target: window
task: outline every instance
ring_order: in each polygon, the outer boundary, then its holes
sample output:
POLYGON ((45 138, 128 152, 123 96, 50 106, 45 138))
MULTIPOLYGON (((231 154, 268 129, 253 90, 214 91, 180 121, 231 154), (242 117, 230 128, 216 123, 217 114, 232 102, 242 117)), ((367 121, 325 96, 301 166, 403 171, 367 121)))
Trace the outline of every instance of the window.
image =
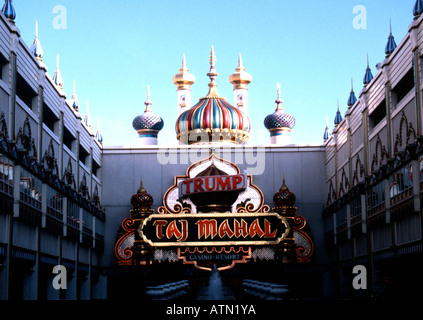
POLYGON ((98 176, 98 171, 101 167, 97 162, 93 160, 92 163, 92 171, 93 171, 92 173, 96 176, 98 176))
POLYGON ((351 225, 353 225, 361 221, 361 212, 362 214, 361 205, 361 198, 362 197, 358 196, 350 203, 351 225))
POLYGON ((414 87, 414 70, 415 69, 411 68, 392 90, 392 94, 393 92, 395 96, 396 94, 397 105, 414 87))
POLYGON ((63 197, 60 192, 56 191, 53 187, 47 186, 47 214, 59 220, 63 220, 63 197))
POLYGON ((41 210, 41 204, 42 196, 41 192, 42 188, 42 182, 32 174, 25 170, 26 169, 21 168, 20 185, 20 200, 26 204, 37 209, 41 210))
POLYGON ((83 225, 83 231, 90 234, 92 233, 93 225, 93 217, 88 211, 84 210, 83 211, 82 223, 83 225))
POLYGON ((367 192, 367 212, 368 216, 371 216, 375 214, 379 213, 385 209, 385 194, 384 181, 382 181, 372 186, 367 192))
POLYGON ((373 111, 369 116, 369 125, 371 130, 375 128, 386 116, 386 107, 385 98, 373 111))
POLYGON ((75 203, 72 200, 68 199, 67 212, 67 225, 68 225, 76 229, 79 229, 79 206, 75 203))
POLYGON ((48 106, 44 103, 43 106, 43 122, 51 131, 57 135, 58 135, 59 131, 59 119, 48 106))
POLYGON ((390 178, 390 193, 391 203, 401 200, 408 196, 412 194, 412 188, 413 184, 412 177, 412 166, 413 165, 409 164, 396 171, 390 178))
POLYGON ((6 157, 0 154, 0 191, 12 196, 13 194, 13 175, 14 165, 12 161, 6 157))
POLYGON ((9 74, 9 62, 1 53, 0 56, 0 79, 6 82, 8 74, 9 74))
POLYGON ((18 72, 17 76, 16 89, 16 93, 17 95, 28 108, 33 109, 33 107, 37 102, 36 103, 37 94, 18 72))
POLYGON ((338 232, 342 230, 346 229, 347 225, 347 211, 346 206, 343 206, 340 210, 336 212, 336 224, 337 230, 338 232))
POLYGON ((89 153, 83 148, 81 144, 79 146, 79 160, 85 165, 86 165, 86 161, 88 156, 89 156, 89 153))
POLYGON ((64 144, 71 152, 76 153, 75 147, 76 141, 76 139, 69 130, 65 127, 64 126, 64 131, 63 140, 64 144))

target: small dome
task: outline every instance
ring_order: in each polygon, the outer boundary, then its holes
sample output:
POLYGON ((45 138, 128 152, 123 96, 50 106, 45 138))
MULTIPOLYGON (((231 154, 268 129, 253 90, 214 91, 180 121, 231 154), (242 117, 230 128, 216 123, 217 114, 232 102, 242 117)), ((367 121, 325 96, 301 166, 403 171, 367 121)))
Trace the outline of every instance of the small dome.
POLYGON ((341 113, 339 109, 339 100, 338 103, 338 107, 334 121, 335 126, 341 123, 343 119, 341 113))
POLYGON ((419 17, 423 12, 423 0, 416 0, 416 2, 413 9, 413 14, 415 17, 419 17))
POLYGON ((13 0, 6 0, 4 5, 2 9, 2 11, 6 18, 11 22, 13 22, 14 19, 15 21, 16 16, 16 12, 13 6, 12 1, 13 0))
POLYGON ((252 81, 252 76, 248 73, 246 72, 244 67, 242 63, 242 58, 240 53, 239 56, 238 66, 235 71, 237 71, 236 72, 230 75, 229 80, 234 86, 235 89, 246 89, 248 86, 252 81))
POLYGON ((152 102, 150 100, 150 90, 148 85, 147 88, 147 99, 145 102, 146 108, 143 114, 138 116, 134 118, 132 124, 133 128, 137 131, 142 130, 154 130, 158 131, 162 130, 164 126, 164 122, 162 118, 154 113, 151 109, 152 102))
POLYGON ((189 68, 188 70, 186 66, 185 53, 183 56, 182 65, 181 69, 180 69, 178 74, 176 74, 173 78, 173 83, 178 86, 178 90, 184 89, 188 89, 188 91, 195 82, 195 76, 189 73, 189 68))
POLYGON ((152 206, 153 202, 153 198, 146 190, 143 186, 142 178, 141 180, 140 187, 137 192, 137 193, 132 196, 131 199, 131 203, 133 207, 137 209, 144 208, 149 208, 152 206))
POLYGON ((373 76, 371 70, 369 66, 369 60, 367 55, 367 67, 365 73, 365 75, 363 80, 363 84, 366 85, 370 83, 373 78, 373 76))
POLYGON ((35 38, 30 50, 32 53, 37 59, 37 60, 41 62, 43 57, 43 49, 42 49, 40 41, 38 37, 38 22, 36 22, 36 27, 35 38))
POLYGON ((392 34, 392 29, 390 25, 390 35, 389 35, 387 44, 385 48, 385 54, 388 56, 393 53, 397 46, 397 45, 394 38, 392 34))
POLYGON ((283 184, 277 193, 274 194, 273 200, 277 207, 290 207, 294 206, 296 199, 296 197, 294 193, 290 192, 288 188, 285 183, 285 178, 283 178, 283 184))
POLYGON ((275 102, 277 105, 275 112, 269 115, 264 119, 264 123, 265 127, 269 130, 274 129, 285 128, 292 129, 295 125, 295 118, 289 114, 285 113, 285 112, 282 106, 283 101, 280 97, 280 86, 281 85, 277 84, 277 99, 275 102))

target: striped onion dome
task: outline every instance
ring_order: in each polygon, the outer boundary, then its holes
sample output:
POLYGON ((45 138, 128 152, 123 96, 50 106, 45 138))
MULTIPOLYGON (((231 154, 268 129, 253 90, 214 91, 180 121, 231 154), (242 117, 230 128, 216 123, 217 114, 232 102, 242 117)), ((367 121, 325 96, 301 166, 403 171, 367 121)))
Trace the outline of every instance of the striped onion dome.
POLYGON ((5 16, 9 21, 13 22, 14 19, 15 21, 16 16, 16 12, 12 4, 12 0, 5 0, 5 3, 2 9, 2 11, 5 16))
POLYGON ((423 12, 423 0, 417 0, 414 6, 413 10, 413 14, 415 17, 419 17, 423 12))
POLYGON ((140 134, 140 131, 149 130, 160 131, 164 127, 164 123, 163 119, 159 116, 153 113, 151 107, 152 103, 150 100, 150 90, 148 85, 147 88, 147 99, 145 102, 146 108, 143 114, 138 116, 133 119, 132 125, 135 130, 140 134))
POLYGON ((338 107, 334 121, 335 126, 341 123, 343 119, 340 112, 339 107, 339 99, 338 102, 338 107))
POLYGON ((248 139, 251 126, 249 118, 242 111, 228 103, 225 98, 219 96, 216 89, 217 85, 214 80, 218 75, 214 67, 215 59, 213 46, 210 57, 211 67, 208 75, 212 81, 209 84, 209 92, 206 97, 200 99, 198 103, 180 115, 176 123, 176 128, 177 138, 181 143, 188 144, 195 144, 224 143, 235 143, 239 144, 244 143, 248 139))
POLYGON ((38 22, 36 22, 36 27, 35 38, 30 50, 35 57, 36 57, 38 61, 42 62, 43 54, 43 49, 42 49, 40 41, 38 37, 38 22))
POLYGON ((280 86, 281 85, 277 84, 277 100, 275 101, 277 105, 275 112, 269 115, 264 119, 264 123, 265 127, 269 130, 288 129, 292 129, 295 125, 295 118, 289 114, 285 113, 282 105, 283 101, 280 97, 280 86))
POLYGON ((353 89, 353 83, 351 78, 351 90, 347 103, 347 105, 351 107, 352 106, 356 103, 357 99, 355 93, 353 89))
POLYGON ((390 34, 388 38, 388 41, 385 48, 385 54, 388 56, 393 53, 397 46, 397 45, 392 34, 392 29, 390 25, 390 34))
POLYGON ((363 80, 363 84, 366 85, 370 83, 373 78, 373 76, 371 70, 369 66, 369 60, 367 55, 367 67, 365 73, 365 75, 363 80))

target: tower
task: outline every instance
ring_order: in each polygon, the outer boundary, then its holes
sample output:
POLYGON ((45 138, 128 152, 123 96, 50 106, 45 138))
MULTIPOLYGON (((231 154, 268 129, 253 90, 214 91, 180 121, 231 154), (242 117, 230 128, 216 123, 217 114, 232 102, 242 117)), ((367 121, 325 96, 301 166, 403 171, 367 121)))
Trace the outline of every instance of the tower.
POLYGON ((180 69, 178 74, 173 77, 173 82, 177 87, 177 94, 178 114, 178 118, 181 113, 187 110, 191 107, 191 87, 195 82, 195 76, 189 73, 186 64, 185 54, 183 54, 182 65, 181 69, 180 69))
POLYGON ((267 116, 264 121, 265 126, 270 132, 271 141, 270 142, 271 144, 282 145, 287 145, 291 143, 291 131, 295 124, 295 118, 289 114, 285 113, 282 105, 283 101, 280 97, 280 85, 278 82, 277 87, 277 99, 275 102, 277 105, 275 112, 267 116))
POLYGON ((138 145, 158 145, 158 135, 159 131, 163 128, 164 124, 163 119, 159 116, 153 113, 151 107, 152 103, 150 100, 150 89, 147 85, 147 98, 145 102, 146 108, 143 114, 138 116, 133 119, 132 125, 139 135, 138 145))
POLYGON ((234 87, 233 92, 234 90, 234 102, 235 106, 239 108, 248 117, 248 86, 252 81, 252 76, 246 72, 242 62, 241 54, 239 54, 238 66, 235 73, 231 74, 229 78, 230 83, 232 83, 234 87))

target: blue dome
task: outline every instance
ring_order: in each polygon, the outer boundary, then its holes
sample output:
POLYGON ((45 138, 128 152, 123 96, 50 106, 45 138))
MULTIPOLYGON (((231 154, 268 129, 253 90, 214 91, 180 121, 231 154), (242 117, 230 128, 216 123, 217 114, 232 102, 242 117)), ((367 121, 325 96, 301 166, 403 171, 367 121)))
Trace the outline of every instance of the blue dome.
POLYGON ((423 14, 423 1, 421 0, 417 0, 413 9, 413 15, 416 16, 416 17, 421 15, 422 12, 423 14))
POLYGON ((347 104, 348 106, 352 106, 356 103, 357 99, 353 90, 351 90, 350 95, 348 99, 347 104))
POLYGON ((142 115, 135 117, 132 123, 133 128, 137 131, 140 130, 155 130, 159 131, 163 129, 164 125, 164 122, 162 118, 151 111, 147 111, 142 114, 142 115))
POLYGON ((12 4, 12 0, 6 0, 4 5, 2 9, 2 11, 5 16, 9 21, 13 21, 16 17, 16 13, 14 8, 12 4))
POLYGON ((387 44, 385 48, 385 54, 387 55, 391 55, 389 54, 393 53, 397 46, 393 36, 391 32, 388 38, 388 40, 387 44))
POLYGON ((267 116, 264 120, 264 124, 267 129, 287 128, 292 129, 295 125, 295 118, 289 114, 286 113, 282 110, 276 110, 275 112, 267 116))
POLYGON ((334 124, 337 125, 342 122, 343 119, 339 110, 339 107, 336 113, 335 119, 334 120, 334 124))

